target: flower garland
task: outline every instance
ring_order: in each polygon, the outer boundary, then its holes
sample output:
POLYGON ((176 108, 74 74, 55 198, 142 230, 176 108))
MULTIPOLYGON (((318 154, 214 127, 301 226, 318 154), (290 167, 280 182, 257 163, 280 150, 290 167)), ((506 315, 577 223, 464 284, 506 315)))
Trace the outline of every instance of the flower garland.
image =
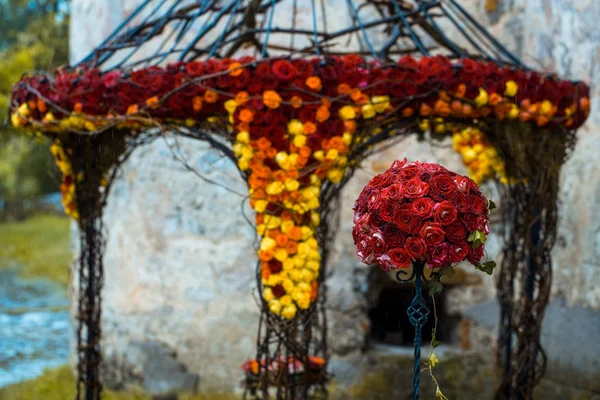
POLYGON ((60 184, 61 198, 61 202, 67 215, 77 220, 79 219, 79 214, 77 210, 74 178, 71 164, 64 149, 61 146, 59 142, 56 142, 51 145, 50 150, 53 155, 54 155, 56 164, 63 176, 61 186, 60 184))
POLYGON ((353 236, 359 258, 368 265, 377 262, 384 271, 410 267, 412 260, 425 261, 430 268, 444 268, 466 260, 478 268, 490 273, 496 263, 479 263, 484 255, 484 246, 489 230, 489 213, 491 205, 473 180, 454 173, 439 165, 417 162, 407 163, 406 159, 393 163, 389 170, 373 178, 360 194, 355 205, 353 236))
POLYGON ((505 184, 509 182, 506 175, 504 162, 493 145, 487 139, 483 133, 477 127, 469 127, 459 131, 455 132, 452 137, 454 151, 460 154, 464 165, 467 166, 469 175, 478 185, 488 180, 499 176, 501 182, 505 184))
MULTIPOLYGON (((375 126, 392 126, 398 120, 415 121, 422 129, 442 133, 450 126, 471 125, 479 119, 517 119, 542 126, 551 123, 573 129, 582 124, 589 112, 589 88, 581 83, 574 83, 467 59, 454 63, 442 56, 425 57, 417 61, 409 55, 390 65, 366 61, 357 54, 342 57, 303 59, 272 59, 257 61, 251 57, 169 64, 166 68, 152 67, 131 72, 113 71, 104 74, 95 68, 58 72, 55 77, 33 76, 24 78, 13 90, 13 104, 19 105, 11 115, 12 125, 41 129, 61 135, 69 131, 95 131, 109 127, 124 128, 134 132, 159 123, 173 126, 226 123, 228 132, 233 132, 233 148, 239 167, 248 182, 251 207, 256 211, 256 229, 261 238, 258 254, 261 271, 262 295, 272 313, 291 319, 301 310, 307 310, 317 297, 321 256, 316 234, 320 224, 321 189, 324 182, 337 183, 342 180, 350 163, 350 152, 379 132, 375 126)), ((475 142, 466 140, 459 147, 463 158, 482 179, 490 174, 475 142), (478 166, 474 165, 466 146, 477 152, 478 166)), ((483 152, 494 172, 502 173, 495 154, 483 152)))

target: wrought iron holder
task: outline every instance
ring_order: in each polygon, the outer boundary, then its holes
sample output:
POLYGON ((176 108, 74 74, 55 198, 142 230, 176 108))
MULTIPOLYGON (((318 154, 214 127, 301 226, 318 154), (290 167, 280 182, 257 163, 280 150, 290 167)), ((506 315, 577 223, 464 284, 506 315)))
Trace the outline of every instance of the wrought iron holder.
POLYGON ((403 277, 409 274, 404 270, 399 270, 396 275, 396 279, 401 283, 406 283, 411 282, 414 278, 415 290, 415 295, 410 305, 407 310, 408 316, 411 323, 415 327, 414 347, 414 365, 413 388, 413 400, 419 400, 420 382, 420 367, 422 336, 422 329, 427 321, 430 311, 425 302, 422 295, 422 283, 427 280, 424 275, 424 271, 425 261, 413 261, 413 270, 411 275, 407 278, 403 277))

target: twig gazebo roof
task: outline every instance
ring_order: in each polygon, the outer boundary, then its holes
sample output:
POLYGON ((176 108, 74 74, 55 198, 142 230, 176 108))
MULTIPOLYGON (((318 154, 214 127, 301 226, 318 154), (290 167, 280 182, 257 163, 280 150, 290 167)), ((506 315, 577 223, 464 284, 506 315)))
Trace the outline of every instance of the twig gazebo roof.
POLYGON ((474 179, 501 178, 505 185, 506 244, 498 287, 502 313, 498 361, 504 372, 498 398, 531 397, 534 385, 543 373, 544 356, 539 344, 540 326, 548 296, 551 266, 550 251, 555 239, 558 172, 574 142, 574 133, 589 114, 589 89, 585 84, 566 81, 531 70, 479 24, 457 1, 348 0, 336 2, 335 25, 327 1, 271 0, 144 0, 99 48, 76 65, 50 73, 29 74, 13 87, 12 125, 36 130, 57 141, 52 150, 63 173, 63 202, 68 213, 78 219, 82 241, 79 274, 79 378, 88 400, 100 398, 100 291, 102 283, 102 212, 114 174, 135 146, 168 132, 206 141, 237 165, 249 188, 248 197, 256 215, 257 235, 261 236, 257 274, 262 313, 257 354, 257 372, 248 374, 248 390, 266 397, 273 386, 278 398, 303 398, 325 392, 326 372, 318 360, 327 359, 324 278, 329 248, 337 226, 337 203, 341 189, 365 157, 380 150, 379 142, 389 144, 414 132, 452 133, 454 142, 474 179), (269 365, 279 363, 275 375, 269 365))

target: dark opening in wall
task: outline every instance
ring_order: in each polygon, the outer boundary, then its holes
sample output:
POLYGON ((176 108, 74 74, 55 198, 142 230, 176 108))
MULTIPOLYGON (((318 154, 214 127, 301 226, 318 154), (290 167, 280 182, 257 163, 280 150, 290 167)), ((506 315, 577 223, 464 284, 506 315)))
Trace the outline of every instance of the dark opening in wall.
MULTIPOLYGON (((380 285, 380 290, 376 291, 371 299, 371 307, 368 312, 371 323, 370 341, 375 343, 402 346, 413 346, 414 328, 410 322, 407 313, 407 309, 410 305, 414 297, 415 289, 413 284, 402 284, 395 282, 383 275, 376 278, 380 285)), ((460 318, 447 315, 445 302, 446 294, 443 292, 435 296, 438 321, 436 339, 441 343, 449 344, 457 341, 457 330, 460 318)), ((422 331, 423 343, 431 342, 432 336, 432 330, 434 325, 433 304, 427 288, 423 288, 423 296, 426 304, 430 311, 430 315, 422 331)), ((383 274, 380 270, 377 274, 383 274)))

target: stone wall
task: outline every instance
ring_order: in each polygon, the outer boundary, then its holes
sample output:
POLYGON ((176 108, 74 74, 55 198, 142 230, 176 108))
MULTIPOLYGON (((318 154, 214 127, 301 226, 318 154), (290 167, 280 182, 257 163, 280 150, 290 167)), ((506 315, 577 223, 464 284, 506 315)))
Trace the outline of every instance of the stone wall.
MULTIPOLYGON (((159 140, 136 151, 124 167, 113 189, 105 216, 108 233, 103 312, 104 348, 110 374, 107 383, 113 386, 124 386, 133 382, 155 391, 190 389, 231 391, 240 378, 239 364, 253 355, 258 312, 255 302, 253 231, 239 211, 243 209, 251 215, 242 198, 189 172, 173 159, 173 151, 180 151, 190 164, 206 177, 243 193, 245 189, 228 161, 219 159, 201 143, 180 139, 159 140), (174 366, 170 375, 153 367, 150 357, 174 366), (162 381, 164 386, 145 384, 152 381, 162 381)), ((532 66, 593 84, 592 112, 589 121, 581 130, 578 145, 563 170, 558 243, 554 252, 554 297, 565 297, 569 306, 599 309, 600 303, 600 210, 595 204, 600 194, 600 103, 600 32, 595 26, 600 17, 600 2, 593 0, 463 0, 462 4, 503 42, 532 66)), ((397 158, 441 163, 458 172, 464 173, 459 157, 451 151, 409 138, 367 161, 344 191, 342 206, 342 223, 331 264, 332 275, 327 279, 331 345, 334 355, 330 364, 341 388, 367 379, 367 372, 378 359, 377 354, 361 352, 369 326, 367 311, 374 288, 370 285, 368 269, 357 261, 351 241, 351 210, 355 198, 373 174, 383 171, 397 158)), ((125 18, 140 0, 72 0, 71 58, 77 62, 125 18)), ((451 287, 451 312, 460 315, 466 314, 486 333, 477 341, 477 329, 473 329, 474 350, 487 354, 486 363, 489 369, 490 338, 496 319, 487 324, 484 317, 495 314, 477 311, 477 307, 493 306, 494 280, 486 275, 479 285, 451 287)), ((562 324, 553 324, 553 341, 568 338, 569 331, 562 324)), ((495 257, 501 245, 496 237, 491 237, 487 252, 495 257)), ((588 359, 581 358, 574 364, 577 371, 589 364, 588 359)), ((552 360, 569 362, 560 351, 552 360)))

